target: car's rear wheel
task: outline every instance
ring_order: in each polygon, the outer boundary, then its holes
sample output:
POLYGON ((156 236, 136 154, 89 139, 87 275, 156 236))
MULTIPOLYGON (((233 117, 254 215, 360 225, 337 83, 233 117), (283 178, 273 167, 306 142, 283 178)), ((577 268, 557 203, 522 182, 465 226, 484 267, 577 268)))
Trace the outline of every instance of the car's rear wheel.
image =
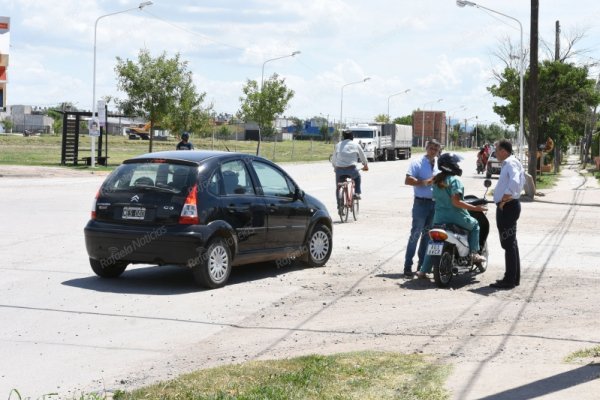
POLYGON ((320 267, 326 264, 331 254, 332 248, 332 237, 331 230, 323 224, 317 224, 313 229, 308 239, 306 251, 304 258, 304 262, 311 267, 320 267))
POLYGON ((224 240, 220 238, 216 238, 209 242, 205 252, 201 255, 199 263, 193 267, 193 273, 195 281, 200 285, 209 288, 219 288, 225 286, 230 275, 232 267, 231 262, 232 262, 231 251, 229 247, 224 240))
POLYGON ((128 263, 123 261, 119 261, 111 263, 106 262, 106 260, 98 260, 90 258, 89 260, 91 267, 95 274, 103 278, 116 278, 120 276, 125 270, 128 264, 128 263))

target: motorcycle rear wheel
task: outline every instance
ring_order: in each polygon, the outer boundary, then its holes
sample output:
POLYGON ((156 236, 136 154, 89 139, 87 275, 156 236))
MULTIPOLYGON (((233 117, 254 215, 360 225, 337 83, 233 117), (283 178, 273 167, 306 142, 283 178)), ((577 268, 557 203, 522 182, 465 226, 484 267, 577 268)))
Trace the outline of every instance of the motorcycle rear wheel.
POLYGON ((453 276, 452 265, 453 258, 450 249, 444 249, 441 256, 432 257, 433 271, 434 279, 437 286, 441 288, 446 288, 449 286, 453 276))

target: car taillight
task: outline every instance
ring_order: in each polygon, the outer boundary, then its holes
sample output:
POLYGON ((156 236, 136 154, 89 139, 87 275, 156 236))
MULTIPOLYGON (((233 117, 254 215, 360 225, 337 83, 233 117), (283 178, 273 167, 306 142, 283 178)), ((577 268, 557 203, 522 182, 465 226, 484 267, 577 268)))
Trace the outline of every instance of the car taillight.
POLYGON ((430 229, 429 234, 430 238, 435 241, 445 241, 448 237, 447 233, 444 230, 440 229, 430 229))
POLYGON ((194 185, 188 194, 179 218, 179 224, 198 224, 199 220, 197 208, 197 185, 194 185))
POLYGON ((92 220, 96 220, 96 209, 97 201, 99 197, 100 193, 100 189, 98 189, 98 190, 93 201, 91 211, 91 218, 92 220))

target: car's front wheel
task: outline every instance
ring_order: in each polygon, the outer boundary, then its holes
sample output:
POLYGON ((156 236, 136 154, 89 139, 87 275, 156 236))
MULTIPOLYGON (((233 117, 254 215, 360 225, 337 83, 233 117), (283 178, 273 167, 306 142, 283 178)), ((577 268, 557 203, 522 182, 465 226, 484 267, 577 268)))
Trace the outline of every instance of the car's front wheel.
POLYGON ((110 263, 105 260, 98 260, 90 258, 89 260, 91 267, 95 274, 103 278, 116 278, 120 276, 125 270, 128 264, 127 262, 121 261, 114 262, 110 263))
POLYGON ((306 249, 304 258, 304 262, 311 267, 320 267, 326 264, 331 254, 332 248, 332 234, 330 229, 326 226, 322 224, 317 224, 313 229, 306 244, 306 249))
POLYGON ((231 250, 225 241, 219 237, 209 242, 205 252, 201 255, 199 263, 193 267, 193 273, 195 281, 200 285, 209 288, 219 288, 225 286, 230 275, 232 267, 232 263, 231 250))

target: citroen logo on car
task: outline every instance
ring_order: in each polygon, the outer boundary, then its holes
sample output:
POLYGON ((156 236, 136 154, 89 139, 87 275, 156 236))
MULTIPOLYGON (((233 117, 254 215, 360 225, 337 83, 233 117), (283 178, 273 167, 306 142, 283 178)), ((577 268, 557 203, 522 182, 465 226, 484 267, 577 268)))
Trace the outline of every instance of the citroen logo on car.
POLYGON ((139 201, 139 197, 138 195, 134 195, 130 200, 130 202, 137 202, 139 201))

